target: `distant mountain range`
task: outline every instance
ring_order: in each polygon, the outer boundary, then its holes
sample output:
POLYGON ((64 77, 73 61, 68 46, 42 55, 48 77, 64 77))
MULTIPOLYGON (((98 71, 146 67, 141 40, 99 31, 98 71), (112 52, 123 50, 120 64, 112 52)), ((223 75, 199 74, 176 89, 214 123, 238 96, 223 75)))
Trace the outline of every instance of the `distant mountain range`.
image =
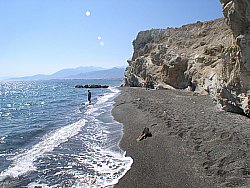
POLYGON ((94 79, 99 78, 106 79, 110 79, 123 78, 124 76, 124 74, 125 68, 112 68, 110 69, 102 70, 90 72, 80 73, 80 74, 68 76, 67 78, 78 79, 84 78, 85 79, 94 79))
POLYGON ((119 79, 124 77, 124 75, 125 67, 118 67, 120 68, 115 67, 110 69, 106 69, 101 67, 94 67, 90 66, 92 67, 82 67, 66 69, 63 69, 54 73, 50 75, 39 74, 31 76, 19 77, 7 79, 10 80, 41 80, 60 79, 119 79))

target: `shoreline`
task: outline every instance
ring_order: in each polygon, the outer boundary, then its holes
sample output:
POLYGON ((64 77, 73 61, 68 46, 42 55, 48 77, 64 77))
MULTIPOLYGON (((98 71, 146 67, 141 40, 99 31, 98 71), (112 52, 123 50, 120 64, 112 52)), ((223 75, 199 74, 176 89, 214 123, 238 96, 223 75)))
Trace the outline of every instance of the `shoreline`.
POLYGON ((193 93, 184 91, 164 90, 146 90, 142 88, 125 88, 120 88, 121 92, 119 96, 115 98, 115 103, 112 110, 112 114, 115 120, 123 124, 123 136, 119 145, 122 150, 126 151, 127 156, 132 157, 134 161, 130 170, 118 182, 115 187, 181 187, 233 187, 250 185, 248 174, 249 164, 247 159, 249 155, 249 147, 246 143, 250 134, 250 119, 243 116, 218 110, 212 100, 209 96, 193 96, 193 93), (138 142, 136 140, 146 126, 148 127, 153 136, 138 142))

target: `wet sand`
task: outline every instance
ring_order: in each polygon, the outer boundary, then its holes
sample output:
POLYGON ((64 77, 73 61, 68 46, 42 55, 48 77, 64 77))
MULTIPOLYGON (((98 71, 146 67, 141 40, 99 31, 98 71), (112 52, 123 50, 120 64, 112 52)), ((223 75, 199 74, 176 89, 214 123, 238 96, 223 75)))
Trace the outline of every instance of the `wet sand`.
POLYGON ((116 102, 112 112, 115 120, 124 124, 124 134, 119 146, 127 152, 127 156, 133 157, 134 162, 131 168, 115 187, 121 188, 144 187, 188 188, 235 187, 250 187, 250 119, 243 116, 222 111, 217 108, 210 97, 206 96, 194 96, 192 92, 169 90, 146 90, 143 88, 131 88, 125 87, 121 89, 121 93, 115 100, 116 102), (141 134, 145 127, 148 127, 153 136, 140 141, 136 140, 141 134))

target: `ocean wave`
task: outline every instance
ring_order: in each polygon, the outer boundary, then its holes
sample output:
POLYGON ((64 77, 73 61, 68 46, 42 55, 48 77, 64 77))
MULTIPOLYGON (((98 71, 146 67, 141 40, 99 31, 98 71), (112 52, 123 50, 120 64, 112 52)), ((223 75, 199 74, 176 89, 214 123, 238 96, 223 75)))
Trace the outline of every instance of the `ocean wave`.
MULTIPOLYGON (((16 184, 17 185, 33 188, 37 186, 45 188, 45 187, 56 188, 65 186, 68 187, 113 187, 126 172, 130 169, 133 162, 132 158, 127 156, 117 145, 121 135, 121 125, 112 119, 111 110, 114 98, 120 91, 115 87, 110 87, 108 92, 101 90, 96 93, 97 98, 93 98, 93 104, 89 105, 88 102, 82 102, 82 97, 79 98, 82 104, 77 105, 77 101, 72 105, 76 107, 75 113, 80 115, 81 120, 50 132, 41 139, 42 140, 27 150, 14 156, 7 157, 12 163, 8 168, 0 173, 0 186, 2 182, 23 181, 16 184)), ((51 108, 50 116, 57 115, 60 113, 53 114, 53 110, 59 108, 62 112, 60 117, 71 117, 72 114, 65 115, 64 111, 68 104, 64 100, 60 100, 59 107, 51 108)), ((43 104, 49 104, 47 99, 43 104)), ((41 105, 40 99, 38 104, 41 105)), ((30 106, 26 106, 28 109, 30 106)), ((49 107, 46 112, 50 109, 49 107)))
POLYGON ((35 145, 29 150, 12 158, 13 162, 9 168, 4 171, 0 173, 0 181, 2 181, 7 178, 15 178, 24 174, 30 171, 32 171, 36 170, 36 168, 33 163, 37 159, 57 147, 61 144, 65 142, 70 138, 76 135, 85 124, 86 120, 82 118, 82 120, 59 129, 45 136, 44 137, 41 142, 35 145))
POLYGON ((123 177, 128 170, 130 169, 133 162, 133 159, 130 157, 125 157, 126 153, 122 154, 116 153, 111 151, 99 149, 98 149, 93 152, 94 153, 89 152, 88 155, 79 156, 78 158, 79 164, 83 164, 88 165, 95 171, 96 175, 94 176, 89 176, 80 172, 75 172, 73 173, 76 179, 75 183, 74 183, 73 187, 89 187, 89 186, 98 188, 99 187, 111 187, 116 184, 118 183, 119 179, 123 177))

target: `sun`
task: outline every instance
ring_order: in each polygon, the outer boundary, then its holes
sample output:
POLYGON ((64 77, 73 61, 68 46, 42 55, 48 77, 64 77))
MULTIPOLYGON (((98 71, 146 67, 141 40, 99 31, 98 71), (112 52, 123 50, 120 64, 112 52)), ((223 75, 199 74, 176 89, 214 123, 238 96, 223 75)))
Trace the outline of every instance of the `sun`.
POLYGON ((85 14, 86 16, 90 16, 91 14, 91 12, 90 11, 86 11, 85 14))

